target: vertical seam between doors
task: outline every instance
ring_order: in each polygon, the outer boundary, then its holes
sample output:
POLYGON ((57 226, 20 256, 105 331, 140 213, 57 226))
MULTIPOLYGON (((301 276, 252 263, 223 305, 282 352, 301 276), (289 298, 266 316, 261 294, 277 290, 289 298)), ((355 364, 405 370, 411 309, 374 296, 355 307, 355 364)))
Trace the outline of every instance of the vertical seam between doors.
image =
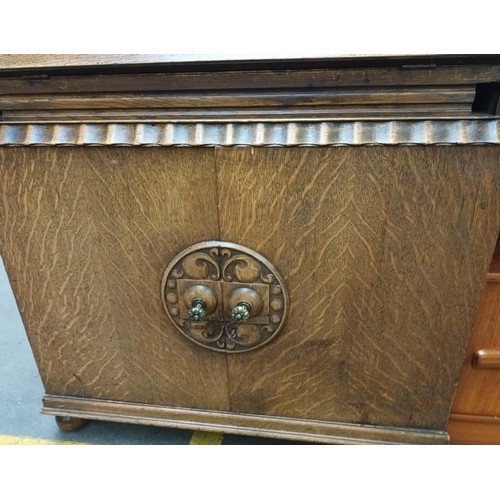
MULTIPOLYGON (((213 158, 215 181, 215 188, 217 219, 217 232, 218 230, 217 238, 219 242, 222 240, 222 232, 220 214, 221 203, 220 202, 220 194, 221 190, 219 185, 218 154, 218 148, 216 145, 214 148, 213 158)), ((227 399, 228 407, 228 411, 231 412, 232 410, 231 398, 230 381, 228 355, 225 351, 223 354, 225 359, 226 375, 227 399)), ((222 301, 224 302, 224 297, 222 297, 222 301)))

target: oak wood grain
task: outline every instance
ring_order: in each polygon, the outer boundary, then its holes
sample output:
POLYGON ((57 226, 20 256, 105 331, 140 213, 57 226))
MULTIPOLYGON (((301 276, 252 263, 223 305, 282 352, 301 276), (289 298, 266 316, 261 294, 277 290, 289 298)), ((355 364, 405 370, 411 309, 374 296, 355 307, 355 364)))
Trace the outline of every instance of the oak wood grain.
POLYGON ((254 248, 277 266, 290 292, 290 311, 287 323, 279 336, 264 348, 228 359, 231 411, 311 419, 437 429, 445 427, 500 222, 500 149, 492 147, 407 148, 360 147, 348 149, 217 149, 221 238, 254 248))
POLYGON ((195 346, 176 332, 163 310, 161 295, 161 280, 165 267, 178 252, 195 241, 216 238, 218 234, 213 152, 199 149, 182 150, 81 148, 0 148, 1 251, 45 388, 55 394, 159 404, 181 405, 196 408, 225 409, 229 408, 225 359, 221 356, 195 346))

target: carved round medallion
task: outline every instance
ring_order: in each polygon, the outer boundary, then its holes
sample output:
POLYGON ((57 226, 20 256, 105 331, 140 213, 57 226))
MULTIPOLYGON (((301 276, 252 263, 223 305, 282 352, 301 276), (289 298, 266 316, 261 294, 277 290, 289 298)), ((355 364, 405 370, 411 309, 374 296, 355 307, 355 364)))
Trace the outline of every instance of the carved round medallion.
POLYGON ((233 243, 210 241, 196 244, 187 248, 175 257, 164 273, 162 284, 162 298, 165 309, 171 321, 180 332, 195 343, 212 350, 231 353, 244 352, 264 345, 277 335, 283 326, 288 308, 288 295, 283 281, 275 267, 264 257, 251 249, 233 243))

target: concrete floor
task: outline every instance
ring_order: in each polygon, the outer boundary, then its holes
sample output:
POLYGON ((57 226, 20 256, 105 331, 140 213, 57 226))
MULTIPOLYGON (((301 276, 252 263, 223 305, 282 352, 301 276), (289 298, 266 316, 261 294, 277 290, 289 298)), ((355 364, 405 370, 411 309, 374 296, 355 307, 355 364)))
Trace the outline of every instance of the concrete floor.
POLYGON ((94 421, 85 427, 75 432, 65 432, 58 429, 53 417, 41 415, 40 410, 44 391, 27 338, 3 264, 0 258, 0 444, 54 444, 62 442, 69 442, 93 444, 165 444, 169 445, 198 444, 294 444, 287 441, 181 430, 119 423, 94 421))

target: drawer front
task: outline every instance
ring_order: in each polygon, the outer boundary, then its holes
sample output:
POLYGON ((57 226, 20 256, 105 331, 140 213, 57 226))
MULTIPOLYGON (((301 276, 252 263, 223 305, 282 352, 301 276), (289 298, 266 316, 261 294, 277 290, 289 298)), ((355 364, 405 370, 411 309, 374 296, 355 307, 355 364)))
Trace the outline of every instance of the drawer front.
MULTIPOLYGON (((458 389, 454 402, 452 412, 457 414, 476 415, 495 417, 500 417, 500 280, 486 283, 477 317, 472 338, 464 365, 458 389)), ((500 433, 500 424, 496 431, 500 433)))

